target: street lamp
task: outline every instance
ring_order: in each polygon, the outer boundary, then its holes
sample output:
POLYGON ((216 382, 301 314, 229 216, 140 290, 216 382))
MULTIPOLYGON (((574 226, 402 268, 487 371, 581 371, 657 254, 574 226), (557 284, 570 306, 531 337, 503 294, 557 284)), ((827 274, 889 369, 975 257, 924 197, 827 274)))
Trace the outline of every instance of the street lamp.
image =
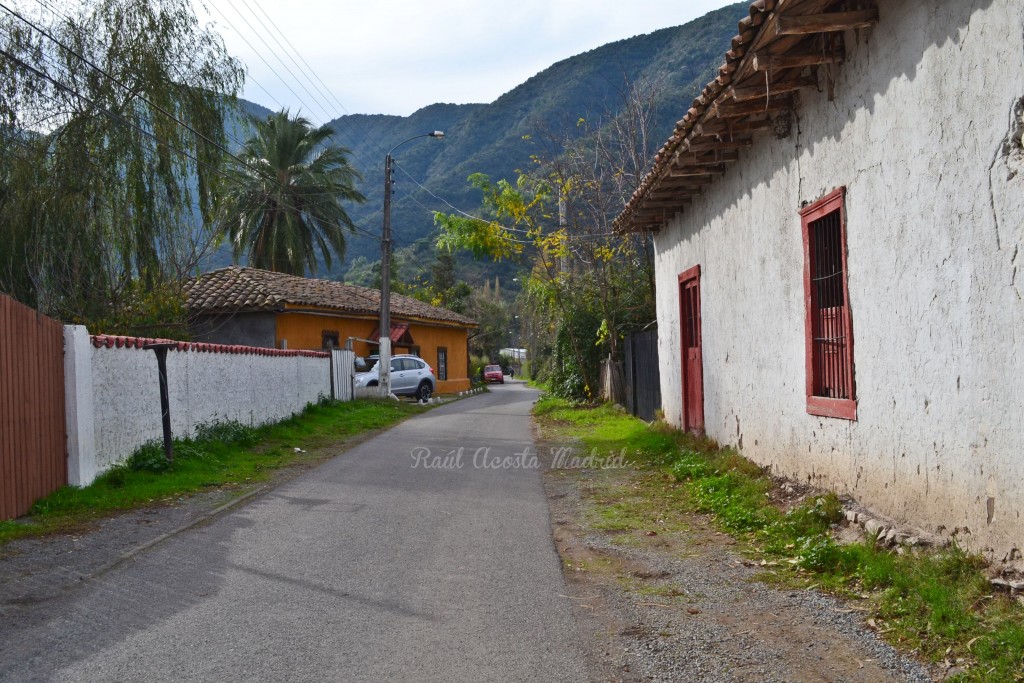
POLYGON ((417 139, 427 137, 442 139, 444 135, 443 131, 434 131, 415 136, 404 141, 395 146, 386 155, 384 185, 383 225, 381 245, 382 249, 381 274, 381 298, 379 319, 380 339, 378 367, 379 385, 382 396, 386 398, 391 394, 390 369, 391 350, 390 327, 390 269, 391 247, 391 201, 393 166, 392 154, 398 147, 417 139))

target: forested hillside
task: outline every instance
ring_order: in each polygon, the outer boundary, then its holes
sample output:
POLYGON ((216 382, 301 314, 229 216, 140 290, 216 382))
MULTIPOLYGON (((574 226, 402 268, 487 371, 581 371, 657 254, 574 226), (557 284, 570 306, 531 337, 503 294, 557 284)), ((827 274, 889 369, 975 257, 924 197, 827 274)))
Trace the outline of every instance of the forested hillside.
MULTIPOLYGON (((352 150, 354 165, 364 174, 360 189, 369 200, 351 210, 358 224, 374 235, 380 230, 383 186, 383 162, 388 150, 414 135, 443 129, 445 140, 422 139, 403 146, 395 154, 396 163, 393 223, 397 248, 407 247, 434 232, 432 211, 452 211, 441 199, 465 211, 474 211, 481 199, 465 182, 470 173, 484 173, 493 178, 513 178, 516 170, 530 167, 532 155, 544 153, 545 140, 571 134, 580 118, 593 119, 615 114, 622 105, 622 92, 632 83, 645 82, 656 94, 656 135, 659 142, 667 139, 675 122, 711 76, 736 29, 736 21, 743 13, 741 3, 722 8, 687 24, 619 41, 556 63, 489 104, 433 104, 405 117, 382 115, 350 115, 332 121, 339 143, 352 150)), ((345 261, 325 275, 340 276, 357 257, 379 260, 379 243, 363 233, 351 237, 345 261)))

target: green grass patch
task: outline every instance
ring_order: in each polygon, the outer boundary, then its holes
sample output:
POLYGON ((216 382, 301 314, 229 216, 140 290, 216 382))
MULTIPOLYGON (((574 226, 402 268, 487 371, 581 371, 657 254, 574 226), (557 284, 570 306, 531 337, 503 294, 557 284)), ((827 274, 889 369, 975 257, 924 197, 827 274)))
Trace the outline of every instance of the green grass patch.
POLYGON ((123 463, 108 470, 87 487, 64 487, 36 502, 26 518, 0 522, 0 544, 21 537, 41 535, 79 527, 94 519, 114 512, 168 501, 178 497, 213 488, 233 488, 266 480, 274 470, 320 456, 294 452, 295 448, 314 451, 361 432, 388 426, 427 409, 415 404, 393 401, 360 400, 344 403, 327 402, 308 406, 302 413, 277 423, 256 428, 234 422, 220 421, 198 426, 194 438, 174 440, 174 462, 165 460, 162 442, 150 442, 141 447, 123 463))
POLYGON ((535 416, 553 433, 578 440, 586 449, 600 452, 626 450, 637 470, 633 486, 594 491, 595 508, 588 513, 593 528, 616 532, 648 528, 656 518, 669 517, 668 506, 709 514, 718 526, 736 537, 774 568, 769 579, 782 585, 812 585, 865 601, 886 638, 905 648, 915 650, 931 661, 956 663, 965 670, 951 681, 1024 681, 1024 608, 1009 596, 993 594, 981 559, 956 548, 890 551, 868 541, 841 546, 831 537, 832 527, 842 519, 841 503, 833 493, 814 497, 789 510, 780 509, 769 495, 775 483, 765 471, 733 450, 659 424, 649 425, 608 406, 582 406, 546 397, 535 405, 535 416))

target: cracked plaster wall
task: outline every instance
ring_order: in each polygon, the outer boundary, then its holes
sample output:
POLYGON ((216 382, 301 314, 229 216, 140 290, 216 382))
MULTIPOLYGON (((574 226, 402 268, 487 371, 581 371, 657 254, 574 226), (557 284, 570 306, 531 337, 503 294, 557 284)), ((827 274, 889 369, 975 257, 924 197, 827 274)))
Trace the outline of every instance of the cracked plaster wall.
POLYGON ((1024 156, 1020 137, 1024 126, 1024 5, 1017 0, 950 2, 899 0, 880 4, 881 20, 874 29, 846 35, 847 62, 836 70, 835 102, 829 102, 824 90, 803 94, 788 139, 760 135, 739 162, 655 237, 662 394, 666 419, 681 425, 678 273, 700 263, 706 431, 719 442, 740 446, 744 454, 782 474, 838 489, 900 523, 955 534, 962 544, 995 558, 1015 560, 1024 548, 1024 324, 1024 253, 1024 156), (840 186, 847 187, 849 287, 853 319, 858 421, 814 417, 806 413, 802 237, 798 208, 840 186))

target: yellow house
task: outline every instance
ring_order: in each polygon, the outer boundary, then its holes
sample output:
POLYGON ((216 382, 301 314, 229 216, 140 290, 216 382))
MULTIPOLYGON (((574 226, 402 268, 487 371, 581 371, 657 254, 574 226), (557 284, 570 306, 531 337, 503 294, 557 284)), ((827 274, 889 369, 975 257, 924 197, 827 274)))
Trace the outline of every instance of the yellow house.
MULTIPOLYGON (((376 346, 363 341, 379 338, 380 291, 328 280, 307 278, 247 267, 231 266, 198 276, 187 284, 187 307, 192 335, 196 341, 288 349, 321 349, 350 346, 358 355, 364 356, 376 353, 376 346)), ((467 342, 469 331, 477 327, 476 322, 452 311, 430 305, 410 297, 394 294, 391 298, 391 334, 393 353, 411 353, 423 358, 434 369, 439 393, 469 389, 467 342)))

